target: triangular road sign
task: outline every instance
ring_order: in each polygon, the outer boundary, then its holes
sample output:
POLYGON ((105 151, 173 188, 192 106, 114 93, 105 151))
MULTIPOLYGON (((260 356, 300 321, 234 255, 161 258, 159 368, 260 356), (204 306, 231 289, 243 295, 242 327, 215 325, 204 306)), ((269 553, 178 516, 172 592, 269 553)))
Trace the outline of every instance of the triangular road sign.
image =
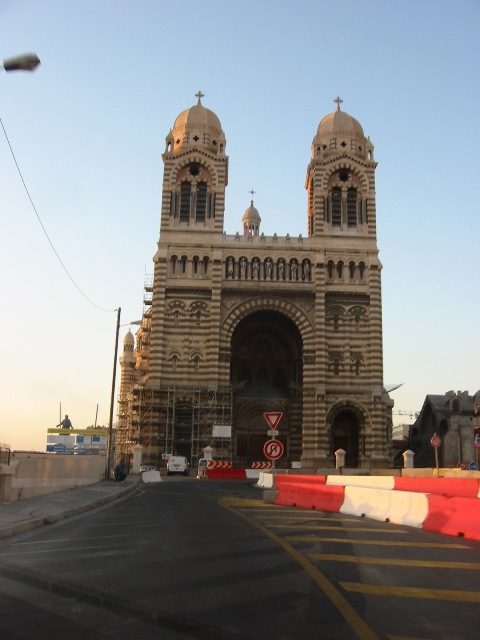
POLYGON ((280 421, 281 417, 282 419, 283 413, 281 412, 267 412, 263 414, 263 415, 268 424, 271 430, 272 429, 276 429, 277 426, 280 421))

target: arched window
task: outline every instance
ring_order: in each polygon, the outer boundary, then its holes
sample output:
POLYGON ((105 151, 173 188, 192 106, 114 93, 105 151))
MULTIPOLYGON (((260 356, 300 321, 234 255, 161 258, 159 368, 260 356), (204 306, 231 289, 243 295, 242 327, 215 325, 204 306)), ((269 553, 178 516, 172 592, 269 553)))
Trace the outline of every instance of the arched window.
POLYGON ((187 268, 187 256, 182 256, 181 261, 181 272, 182 274, 186 274, 187 268))
POLYGON ((357 226, 357 190, 354 188, 349 188, 347 191, 347 221, 348 227, 352 228, 357 226))
POLYGON ((341 188, 333 188, 332 191, 332 226, 337 227, 341 226, 341 188))
POLYGON ((172 367, 173 371, 175 371, 177 370, 178 360, 178 356, 174 355, 172 358, 172 367))
POLYGON ((365 264, 364 262, 360 262, 359 265, 359 276, 361 281, 365 280, 364 279, 365 268, 365 264))
POLYGON ((194 256, 192 264, 193 264, 193 273, 194 275, 198 275, 199 269, 199 258, 198 256, 194 256))
POLYGON ((181 184, 180 195, 180 222, 189 222, 190 216, 191 189, 191 184, 188 182, 184 182, 181 184))
POLYGON ((334 279, 334 262, 331 260, 330 260, 327 265, 327 273, 329 281, 334 279))
POLYGON ((200 367, 200 359, 198 355, 196 356, 195 356, 193 360, 194 368, 195 371, 199 371, 200 367))
POLYGON ((343 261, 339 261, 337 264, 337 278, 340 280, 344 279, 343 278, 343 268, 344 264, 343 261))
POLYGON ((209 260, 208 256, 205 256, 203 259, 203 275, 205 275, 205 277, 208 273, 209 264, 209 260))
POLYGON ((196 222, 204 223, 206 219, 207 190, 207 184, 203 182, 200 182, 197 187, 196 196, 196 222))
POLYGON ((171 272, 174 276, 176 274, 177 270, 177 265, 178 259, 176 255, 173 255, 171 258, 171 272))
POLYGON ((355 278, 355 263, 352 261, 350 261, 349 264, 349 274, 350 280, 354 280, 355 278))

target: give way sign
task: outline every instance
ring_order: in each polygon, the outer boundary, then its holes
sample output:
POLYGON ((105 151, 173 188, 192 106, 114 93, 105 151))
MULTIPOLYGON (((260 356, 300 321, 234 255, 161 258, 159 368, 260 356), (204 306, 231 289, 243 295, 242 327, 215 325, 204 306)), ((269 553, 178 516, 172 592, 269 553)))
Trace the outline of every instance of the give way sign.
POLYGON ((270 428, 270 429, 275 430, 283 415, 283 413, 281 412, 267 412, 263 414, 263 415, 268 424, 270 428))

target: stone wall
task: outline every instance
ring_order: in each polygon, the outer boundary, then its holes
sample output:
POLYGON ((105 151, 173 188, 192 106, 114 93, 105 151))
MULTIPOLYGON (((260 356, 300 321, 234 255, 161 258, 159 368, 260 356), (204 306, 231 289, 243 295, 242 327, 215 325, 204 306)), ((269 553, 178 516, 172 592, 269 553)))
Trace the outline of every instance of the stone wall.
POLYGON ((0 502, 11 502, 48 494, 96 483, 100 481, 105 477, 106 457, 99 455, 65 455, 42 453, 15 451, 11 453, 10 464, 0 464, 0 502))

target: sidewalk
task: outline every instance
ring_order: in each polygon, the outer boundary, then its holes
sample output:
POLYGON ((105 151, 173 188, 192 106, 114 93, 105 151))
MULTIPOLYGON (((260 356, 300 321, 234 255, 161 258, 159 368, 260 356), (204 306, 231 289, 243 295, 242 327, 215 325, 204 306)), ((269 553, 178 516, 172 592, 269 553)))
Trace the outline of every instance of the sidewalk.
POLYGON ((128 476, 124 482, 116 482, 112 480, 105 480, 88 486, 27 499, 11 503, 0 504, 0 539, 8 538, 13 535, 67 518, 98 507, 129 494, 136 489, 140 481, 140 476, 128 476))

